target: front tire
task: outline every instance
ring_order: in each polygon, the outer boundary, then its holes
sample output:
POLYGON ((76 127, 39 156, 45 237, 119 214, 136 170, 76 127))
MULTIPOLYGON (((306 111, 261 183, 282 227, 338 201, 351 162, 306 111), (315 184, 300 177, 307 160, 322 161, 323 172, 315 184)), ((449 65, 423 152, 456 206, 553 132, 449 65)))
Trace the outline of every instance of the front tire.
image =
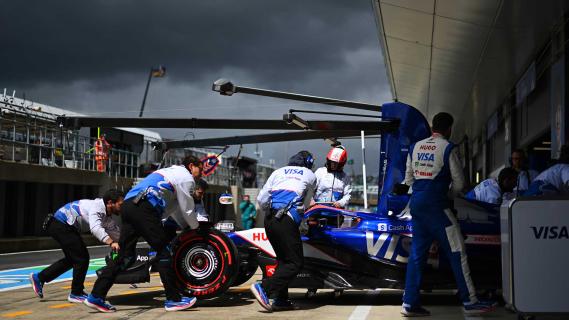
POLYGON ((223 233, 213 228, 192 230, 180 234, 173 244, 173 267, 177 277, 182 286, 192 292, 192 294, 201 299, 206 299, 218 296, 226 291, 233 283, 239 271, 238 251, 233 242, 223 233))

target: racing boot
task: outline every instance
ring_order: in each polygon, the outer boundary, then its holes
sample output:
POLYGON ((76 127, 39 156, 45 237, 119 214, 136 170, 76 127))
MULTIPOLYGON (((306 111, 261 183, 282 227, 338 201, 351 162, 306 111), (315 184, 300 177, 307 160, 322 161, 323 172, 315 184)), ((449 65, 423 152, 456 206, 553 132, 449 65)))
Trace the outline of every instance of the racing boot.
POLYGON ((272 299, 271 307, 272 311, 283 311, 298 310, 299 308, 289 300, 278 299, 274 299, 273 301, 272 299))
POLYGON ((183 296, 180 301, 176 301, 166 300, 164 306, 166 311, 177 311, 184 310, 190 308, 196 303, 197 299, 196 297, 187 297, 183 296))
POLYGON ((430 316, 431 314, 429 311, 422 307, 413 307, 404 304, 401 310, 401 314, 405 317, 421 317, 430 316))
POLYGON ((29 279, 33 289, 37 297, 42 298, 43 298, 43 283, 40 281, 37 273, 32 273, 29 275, 29 279))
POLYGON ((266 311, 271 312, 273 311, 271 302, 268 298, 263 288, 262 287, 261 283, 253 283, 251 286, 250 290, 256 299, 259 303, 266 311))
POLYGON ((84 303, 84 300, 87 299, 88 295, 87 293, 83 292, 80 294, 76 295, 72 293, 70 293, 67 300, 72 303, 84 303))

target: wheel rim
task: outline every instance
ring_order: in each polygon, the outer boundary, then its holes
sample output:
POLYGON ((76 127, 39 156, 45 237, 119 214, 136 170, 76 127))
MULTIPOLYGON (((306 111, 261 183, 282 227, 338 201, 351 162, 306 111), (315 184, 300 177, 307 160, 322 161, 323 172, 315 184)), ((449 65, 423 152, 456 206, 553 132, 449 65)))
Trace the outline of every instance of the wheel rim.
POLYGON ((210 251, 205 248, 199 247, 195 247, 188 252, 184 258, 184 262, 185 269, 189 271, 190 275, 197 280, 202 280, 212 275, 215 271, 217 267, 218 263, 216 258, 214 254, 210 251))

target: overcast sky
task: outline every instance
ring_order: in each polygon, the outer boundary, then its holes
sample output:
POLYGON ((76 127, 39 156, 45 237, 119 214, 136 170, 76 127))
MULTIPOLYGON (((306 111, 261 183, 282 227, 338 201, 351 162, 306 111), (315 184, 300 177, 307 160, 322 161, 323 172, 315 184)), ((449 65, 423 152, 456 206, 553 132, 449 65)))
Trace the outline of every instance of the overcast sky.
MULTIPOLYGON (((0 88, 17 91, 19 98, 25 92, 27 99, 87 114, 105 116, 137 117, 150 67, 162 64, 167 68, 167 77, 153 79, 147 99, 145 117, 176 117, 262 119, 280 119, 289 108, 305 108, 345 112, 359 112, 354 110, 245 95, 223 97, 211 91, 211 83, 218 78, 227 78, 240 85, 381 104, 391 99, 370 0, 279 0, 127 1, 36 1, 2 0, 0 14, 0 38, 2 42, 0 53, 0 88)), ((322 141, 315 140, 308 142, 259 144, 263 154, 262 163, 272 158, 281 166, 292 153, 302 149, 312 150, 321 165, 329 147, 322 141)), ((368 170, 375 174, 378 167, 378 139, 366 141, 368 170)), ((356 171, 361 171, 361 153, 359 140, 344 140, 350 155, 356 162, 356 171)), ((212 130, 192 130, 196 138, 227 136, 248 132, 212 130)), ((163 137, 181 139, 191 130, 158 129, 163 137)), ((245 146, 246 155, 253 156, 255 145, 245 146)), ((232 147, 227 153, 235 154, 238 147, 232 147)), ((319 116, 306 116, 313 120, 319 116)))

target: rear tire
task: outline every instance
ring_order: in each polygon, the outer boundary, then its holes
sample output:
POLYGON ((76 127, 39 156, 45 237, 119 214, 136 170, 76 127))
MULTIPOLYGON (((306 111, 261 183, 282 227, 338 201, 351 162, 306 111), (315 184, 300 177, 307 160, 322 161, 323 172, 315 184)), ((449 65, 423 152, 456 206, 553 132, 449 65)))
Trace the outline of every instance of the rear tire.
POLYGON ((200 299, 206 299, 218 296, 226 291, 234 282, 239 272, 238 250, 232 241, 223 233, 212 228, 204 229, 190 230, 179 235, 174 242, 172 247, 173 257, 173 267, 177 277, 182 287, 188 290, 194 295, 200 299))

